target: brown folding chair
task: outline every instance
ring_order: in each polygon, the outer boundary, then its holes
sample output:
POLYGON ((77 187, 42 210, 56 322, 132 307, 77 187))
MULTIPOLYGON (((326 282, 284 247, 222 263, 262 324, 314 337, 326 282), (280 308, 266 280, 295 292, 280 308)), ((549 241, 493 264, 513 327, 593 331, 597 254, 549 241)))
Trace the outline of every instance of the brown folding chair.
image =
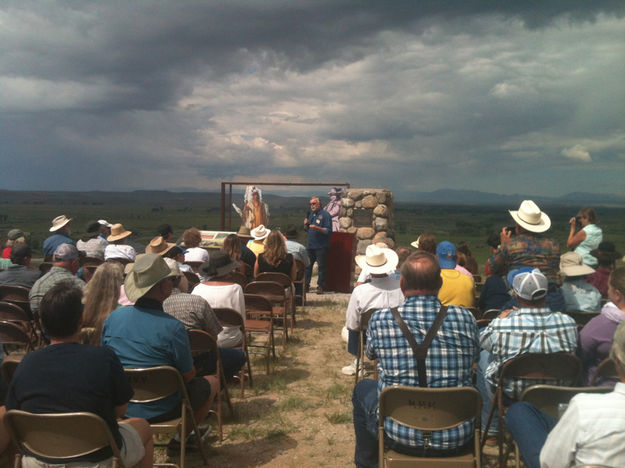
POLYGON ((296 279, 294 283, 296 290, 295 296, 296 302, 300 303, 302 307, 302 312, 304 311, 306 302, 306 297, 305 274, 306 268, 304 263, 300 259, 295 259, 296 265, 296 279))
MULTIPOLYGON (((483 319, 492 320, 496 318, 500 315, 501 311, 501 309, 487 309, 479 318, 479 319, 483 319)), ((477 316, 476 319, 478 318, 477 316)))
POLYGON ((259 274, 255 279, 255 281, 272 281, 281 284, 284 288, 287 295, 286 299, 291 317, 291 333, 292 331, 296 320, 295 315, 296 310, 295 293, 295 287, 293 282, 289 276, 285 274, 277 272, 265 272, 259 274))
POLYGON ((191 352, 193 356, 206 353, 211 352, 216 356, 216 361, 217 367, 216 371, 220 384, 220 391, 217 395, 217 410, 215 413, 218 421, 219 433, 219 440, 223 442, 222 405, 224 398, 228 406, 232 416, 234 414, 232 404, 228 390, 222 364, 219 350, 216 339, 209 333, 198 329, 193 329, 188 331, 191 352))
POLYGON ((12 440, 19 451, 16 457, 14 466, 18 468, 22 466, 21 461, 22 457, 28 453, 54 460, 79 457, 93 453, 109 446, 113 454, 112 467, 123 467, 119 450, 107 424, 100 416, 87 412, 43 414, 34 414, 19 410, 9 410, 4 417, 4 423, 12 440))
POLYGON ((18 305, 25 311, 29 318, 29 320, 32 319, 32 313, 30 307, 30 302, 29 295, 30 289, 22 286, 6 285, 0 285, 0 301, 9 302, 18 305))
POLYGON ((188 291, 184 291, 187 292, 191 292, 196 285, 200 283, 200 280, 197 275, 193 272, 185 271, 183 273, 188 282, 188 291))
MULTIPOLYGON (((178 433, 180 437, 180 468, 185 468, 187 426, 190 420, 193 429, 199 442, 200 435, 184 381, 179 371, 171 366, 158 366, 158 367, 139 369, 125 369, 126 374, 131 382, 134 392, 131 402, 140 404, 158 401, 174 394, 182 394, 181 409, 181 417, 170 420, 151 424, 152 429, 155 434, 162 433, 178 433)), ((208 463, 204 448, 200 441, 198 444, 204 463, 208 463)))
POLYGON ((31 343, 32 343, 34 348, 38 342, 37 328, 33 320, 30 319, 28 314, 18 305, 10 302, 0 301, 0 320, 13 322, 19 325, 29 334, 31 343))
POLYGON ((26 329, 19 323, 4 320, 0 320, 0 342, 2 343, 5 354, 10 354, 10 349, 6 346, 11 345, 25 348, 25 352, 27 353, 34 349, 34 344, 31 337, 26 329))
POLYGON ((14 374, 24 355, 9 355, 4 358, 1 366, 0 371, 7 385, 11 382, 14 374))
POLYGON ((236 270, 229 273, 220 279, 224 280, 222 281, 227 281, 238 284, 244 289, 247 283, 247 277, 243 274, 236 270))
MULTIPOLYGON (((609 387, 563 387, 551 385, 533 385, 524 390, 519 401, 525 401, 532 404, 545 413, 555 418, 561 417, 560 410, 560 404, 568 404, 572 397, 579 393, 609 393, 613 389, 609 387)), ((518 448, 515 442, 515 464, 516 468, 520 468, 520 454, 518 448)))
MULTIPOLYGON (((611 380, 615 382, 619 381, 619 375, 616 369, 615 363, 608 357, 603 360, 599 365, 596 370, 595 374, 591 380, 590 385, 596 385, 600 379, 611 380)), ((606 388, 612 388, 607 386, 606 388)))
POLYGON ((270 374, 270 352, 275 359, 275 343, 273 329, 274 316, 273 315, 273 307, 270 301, 265 297, 260 295, 244 293, 246 312, 245 328, 249 336, 255 337, 253 341, 248 342, 248 348, 252 354, 264 354, 266 361, 266 373, 270 374), (255 339, 259 337, 265 337, 264 342, 259 344, 255 339), (262 350, 262 352, 253 351, 257 348, 262 350))
POLYGON ((244 390, 246 377, 249 381, 252 388, 253 384, 251 366, 247 343, 247 334, 244 320, 240 313, 233 309, 227 308, 213 308, 213 311, 218 319, 222 326, 239 327, 242 335, 242 341, 240 345, 233 348, 242 350, 245 354, 246 358, 247 374, 243 367, 239 372, 239 377, 241 389, 241 398, 244 398, 244 390))
POLYGON ((509 452, 504 450, 504 418, 505 412, 503 387, 508 379, 527 381, 526 388, 534 384, 551 382, 557 385, 575 385, 579 381, 582 369, 582 362, 577 356, 559 351, 558 353, 530 353, 522 354, 506 362, 501 368, 497 386, 495 392, 495 400, 488 417, 485 430, 482 436, 481 447, 485 444, 488 431, 495 409, 498 408, 498 418, 499 428, 497 437, 499 452, 499 468, 505 468, 509 452))
POLYGON ((247 284, 244 290, 244 294, 250 294, 261 295, 269 300, 273 306, 273 315, 274 319, 282 326, 278 328, 282 331, 282 342, 285 347, 288 339, 288 302, 285 290, 282 284, 266 281, 254 281, 247 284))
POLYGON ((474 387, 425 388, 402 386, 388 386, 380 393, 378 426, 379 468, 405 467, 426 468, 434 466, 445 468, 481 468, 480 432, 480 414, 482 402, 480 394, 474 387), (473 421, 474 431, 474 441, 472 449, 465 454, 451 457, 436 458, 432 457, 417 457, 386 449, 384 442, 384 422, 387 417, 403 425, 422 431, 425 441, 431 436, 431 432, 454 428, 468 421, 473 421))
MULTIPOLYGON (((358 351, 356 359, 356 365, 355 384, 357 384, 359 379, 360 367, 360 363, 364 362, 365 352, 366 336, 366 332, 368 328, 368 324, 372 315, 379 308, 371 308, 366 311, 360 315, 360 323, 359 336, 358 351)), ((375 377, 377 381, 377 364, 376 367, 376 375, 375 377)))

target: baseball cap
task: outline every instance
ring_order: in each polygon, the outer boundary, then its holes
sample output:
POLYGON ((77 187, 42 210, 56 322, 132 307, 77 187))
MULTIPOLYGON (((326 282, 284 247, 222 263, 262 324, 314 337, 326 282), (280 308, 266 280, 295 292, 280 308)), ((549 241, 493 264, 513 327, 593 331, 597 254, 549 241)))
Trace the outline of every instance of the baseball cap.
POLYGON ((516 275, 513 280, 513 290, 520 298, 531 301, 542 299, 547 295, 548 289, 548 279, 541 273, 539 269, 534 269, 530 272, 523 272, 516 275))
POLYGON ((54 261, 58 261, 63 262, 73 260, 85 256, 84 252, 80 251, 72 244, 65 243, 58 246, 53 255, 54 261))
POLYGON ((457 256, 456 247, 451 242, 447 241, 443 241, 438 244, 436 249, 436 253, 440 267, 443 269, 454 269, 456 266, 456 262, 457 256))

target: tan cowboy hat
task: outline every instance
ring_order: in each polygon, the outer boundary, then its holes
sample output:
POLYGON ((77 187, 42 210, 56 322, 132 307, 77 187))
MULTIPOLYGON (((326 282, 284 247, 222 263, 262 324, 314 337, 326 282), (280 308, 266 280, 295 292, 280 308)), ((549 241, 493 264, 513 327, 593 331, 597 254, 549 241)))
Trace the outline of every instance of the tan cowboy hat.
POLYGON ((594 273, 595 271, 592 267, 585 265, 581 255, 575 252, 567 252, 560 257, 560 271, 563 276, 572 276, 570 277, 587 275, 594 273))
POLYGON ((52 226, 49 230, 50 232, 54 232, 58 230, 67 224, 72 221, 72 218, 68 218, 64 215, 62 215, 55 217, 52 221, 52 226))
POLYGON ((118 223, 112 225, 111 230, 111 234, 107 238, 107 242, 113 242, 122 239, 131 235, 133 231, 126 231, 123 225, 118 223))
POLYGON ((524 200, 517 211, 509 210, 510 215, 512 216, 516 223, 525 229, 531 232, 539 233, 547 231, 550 228, 551 224, 550 218, 543 212, 540 209, 532 200, 524 200))
POLYGON ((125 278, 124 285, 125 293, 129 300, 135 302, 142 297, 154 286, 164 279, 170 277, 176 276, 176 273, 172 271, 162 257, 154 254, 146 254, 136 260, 132 269, 125 278))
POLYGON ((367 246, 365 255, 360 255, 355 258, 356 263, 364 270, 372 274, 392 273, 396 268, 398 263, 398 256, 394 251, 388 248, 383 248, 376 244, 367 246))
POLYGON ((257 226, 256 228, 252 229, 250 233, 254 240, 261 240, 267 237, 271 231, 271 230, 265 228, 265 226, 261 224, 261 225, 257 226))
POLYGON ((162 236, 154 237, 146 247, 145 252, 149 254, 157 254, 161 256, 165 254, 174 247, 177 245, 174 243, 170 243, 166 242, 162 236))

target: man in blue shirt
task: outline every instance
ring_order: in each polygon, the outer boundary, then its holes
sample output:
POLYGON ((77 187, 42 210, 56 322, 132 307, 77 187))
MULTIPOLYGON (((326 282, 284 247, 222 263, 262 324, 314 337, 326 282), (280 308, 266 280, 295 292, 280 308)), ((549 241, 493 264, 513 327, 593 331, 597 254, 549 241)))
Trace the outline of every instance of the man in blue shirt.
POLYGON ((75 241, 70 238, 71 233, 70 224, 73 218, 68 218, 64 215, 60 215, 52 220, 52 227, 48 230, 55 234, 53 234, 44 240, 42 247, 43 255, 45 259, 51 258, 57 248, 62 244, 69 244, 74 245, 75 241))
POLYGON ((306 288, 309 289, 311 280, 313 265, 317 261, 318 267, 317 293, 321 294, 325 288, 326 284, 326 261, 330 243, 330 237, 332 230, 332 218, 330 214, 321 208, 320 198, 314 196, 310 201, 311 210, 305 222, 305 228, 308 232, 307 251, 310 259, 310 263, 306 271, 306 288))

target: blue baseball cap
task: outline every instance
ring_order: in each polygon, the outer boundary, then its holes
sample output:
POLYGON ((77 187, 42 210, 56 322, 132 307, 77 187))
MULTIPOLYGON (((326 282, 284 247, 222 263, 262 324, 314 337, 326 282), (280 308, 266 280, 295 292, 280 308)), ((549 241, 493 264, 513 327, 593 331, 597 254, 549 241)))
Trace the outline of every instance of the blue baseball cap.
POLYGON ((522 273, 526 273, 530 272, 535 268, 533 267, 525 266, 520 268, 511 270, 508 273, 506 277, 507 282, 510 287, 512 287, 514 278, 519 274, 522 273))
POLYGON ((437 257, 440 267, 443 269, 454 269, 456 266, 457 255, 456 248, 451 242, 447 241, 443 241, 438 244, 436 251, 437 257))

